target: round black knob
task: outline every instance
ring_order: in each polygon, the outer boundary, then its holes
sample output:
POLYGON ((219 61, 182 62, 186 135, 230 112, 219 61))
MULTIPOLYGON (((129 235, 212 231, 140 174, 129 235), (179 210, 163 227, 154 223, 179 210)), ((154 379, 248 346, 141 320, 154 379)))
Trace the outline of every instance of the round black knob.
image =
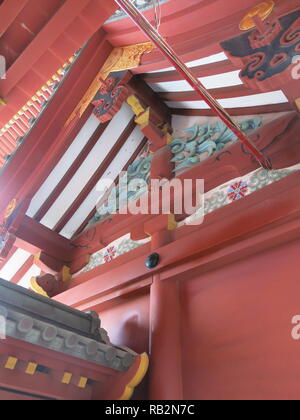
POLYGON ((160 258, 159 255, 160 254, 154 253, 147 257, 146 263, 146 267, 151 270, 158 266, 160 258))

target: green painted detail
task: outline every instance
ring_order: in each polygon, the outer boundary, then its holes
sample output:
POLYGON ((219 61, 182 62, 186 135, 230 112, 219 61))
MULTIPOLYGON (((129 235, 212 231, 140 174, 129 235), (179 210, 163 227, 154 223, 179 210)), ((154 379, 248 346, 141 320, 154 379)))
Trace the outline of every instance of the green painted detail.
MULTIPOLYGON (((208 123, 201 125, 196 124, 188 129, 182 131, 180 137, 174 140, 170 144, 171 149, 174 156, 172 160, 175 164, 175 168, 174 172, 178 172, 200 163, 201 162, 215 154, 222 151, 228 146, 234 143, 238 140, 236 136, 223 122, 220 121, 215 123, 208 123)), ((244 133, 247 133, 255 130, 262 126, 262 118, 258 118, 254 119, 248 119, 238 123, 244 133)))

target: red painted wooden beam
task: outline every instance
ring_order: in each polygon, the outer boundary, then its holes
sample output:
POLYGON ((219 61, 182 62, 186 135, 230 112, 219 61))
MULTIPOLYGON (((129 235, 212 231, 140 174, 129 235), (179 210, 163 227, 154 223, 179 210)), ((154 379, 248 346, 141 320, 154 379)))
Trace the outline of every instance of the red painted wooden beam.
POLYGON ((4 0, 0 7, 0 37, 4 34, 7 29, 13 22, 18 15, 26 5, 29 1, 30 0, 4 0))
MULTIPOLYGON (((251 0, 240 2, 227 2, 225 9, 224 4, 221 0, 220 1, 205 5, 208 7, 195 11, 194 16, 186 14, 185 19, 180 21, 180 26, 176 25, 176 21, 171 12, 165 13, 160 31, 185 62, 191 61, 217 53, 221 51, 219 43, 225 39, 229 39, 242 34, 239 30, 239 23, 244 16, 257 2, 251 0), (197 19, 193 27, 192 19, 197 19), (173 28, 176 28, 177 32, 173 35, 173 28), (164 21, 166 21, 166 25, 164 27, 164 21)), ((142 59, 142 65, 133 71, 135 73, 144 73, 160 69, 166 67, 170 67, 168 61, 163 58, 157 50, 145 55, 142 59)), ((288 2, 278 2, 276 5, 276 13, 278 17, 297 9, 299 6, 298 0, 292 0, 288 2)), ((127 28, 127 32, 121 33, 117 39, 117 34, 108 38, 113 42, 122 36, 123 42, 130 39, 134 36, 139 36, 133 28, 127 28)), ((200 9, 202 4, 198 2, 200 9)))
POLYGON ((1 391, 0 389, 0 400, 10 401, 24 401, 45 400, 45 398, 36 396, 29 394, 24 393, 22 394, 14 392, 16 391, 11 390, 7 389, 9 390, 2 389, 1 391))
MULTIPOLYGON (((206 77, 224 73, 231 72, 238 69, 228 60, 221 61, 211 64, 197 66, 192 68, 194 75, 199 78, 202 77, 206 77)), ((141 78, 147 83, 160 83, 178 81, 182 80, 182 78, 175 69, 174 71, 166 71, 154 73, 147 73, 141 74, 141 78)))
POLYGON ((48 21, 14 63, 8 68, 6 80, 0 80, 0 96, 5 97, 8 104, 0 109, 0 121, 4 124, 11 119, 14 114, 28 101, 65 62, 90 39, 93 34, 97 32, 108 17, 115 11, 116 7, 112 0, 79 0, 75 2, 72 0, 66 0, 52 17, 48 21))
POLYGON ((91 178, 85 187, 78 196, 55 226, 54 230, 59 233, 63 228, 72 216, 89 194, 95 186, 107 169, 128 139, 131 134, 136 126, 134 119, 132 119, 128 125, 124 130, 120 136, 116 143, 111 150, 107 155, 104 160, 96 171, 91 178))
POLYGON ((14 157, 5 168, 0 178, 1 201, 0 206, 0 213, 4 210, 12 199, 18 197, 21 199, 28 195, 33 196, 40 187, 57 161, 56 159, 64 145, 66 139, 75 128, 78 122, 78 118, 74 120, 67 128, 65 124, 70 115, 82 98, 98 73, 101 67, 113 49, 105 40, 105 33, 100 31, 92 38, 58 91, 48 105, 46 112, 41 115, 34 128, 27 136, 26 140, 19 149, 14 157))
MULTIPOLYGON (((237 30, 237 19, 242 17, 243 12, 247 10, 247 3, 244 7, 238 18, 233 18, 230 22, 230 10, 224 19, 224 7, 219 8, 215 7, 216 1, 200 1, 181 2, 169 2, 162 6, 163 10, 162 24, 159 31, 164 35, 170 44, 182 57, 185 62, 195 60, 213 54, 221 52, 221 48, 218 44, 218 39, 215 35, 215 31, 219 30, 220 36, 220 41, 224 39, 222 35, 226 29, 230 26, 229 38, 232 33, 236 34, 237 30), (209 43, 207 38, 211 31, 213 34, 209 43), (219 15, 222 9, 222 16, 219 15)), ((114 45, 128 45, 137 41, 142 42, 145 38, 126 18, 122 21, 118 21, 118 27, 113 24, 105 25, 108 35, 109 41, 114 45)), ((135 73, 144 73, 171 66, 157 50, 156 50, 142 57, 142 65, 132 71, 135 73)), ((144 12, 148 18, 152 18, 153 12, 144 12)), ((249 7, 253 7, 253 1, 248 1, 249 7)), ((242 5, 238 5, 235 9, 240 9, 242 5)))
MULTIPOLYGON (((66 31, 76 18, 77 19, 81 15, 88 6, 91 0, 78 0, 75 2, 72 0, 67 0, 59 9, 52 19, 48 22, 18 59, 14 66, 9 69, 7 73, 7 78, 4 83, 0 82, 0 93, 2 97, 5 97, 9 92, 11 88, 17 84, 20 80, 32 66, 53 44, 57 40, 58 36, 66 31)), ((101 13, 99 20, 99 28, 101 24, 101 19, 105 18, 105 9, 108 9, 107 5, 112 2, 106 2, 102 4, 104 10, 99 9, 99 13, 101 13)), ((49 78, 58 68, 53 69, 49 69, 49 78)), ((83 45, 83 43, 79 44, 75 43, 75 52, 77 48, 83 45)), ((70 50, 69 56, 64 57, 65 62, 72 54, 70 50)), ((92 27, 92 31, 88 33, 89 37, 93 33, 95 28, 92 27)), ((86 29, 78 27, 78 30, 84 31, 86 29)), ((115 8, 110 5, 112 12, 115 8)))
MULTIPOLYGON (((205 24, 208 19, 210 24, 213 21, 217 18, 214 5, 221 0, 188 0, 190 2, 170 1, 162 5, 162 16, 160 28, 160 32, 169 38, 173 36, 180 35, 182 39, 186 31, 196 28, 205 24), (203 18, 199 20, 199 16, 203 16, 203 18)), ((146 39, 143 34, 139 32, 129 19, 123 19, 121 20, 107 24, 104 27, 108 34, 108 40, 114 45, 129 45, 135 42, 141 42, 146 39)), ((153 10, 148 10, 143 13, 148 20, 153 22, 153 10)), ((220 15, 226 13, 226 12, 222 6, 222 10, 218 10, 220 15)))
MULTIPOLYGON (((0 355, 12 355, 21 361, 32 361, 32 359, 39 365, 44 366, 50 370, 49 376, 52 382, 56 378, 57 381, 57 373, 63 373, 70 370, 75 375, 84 376, 93 381, 102 382, 107 377, 112 377, 117 375, 118 372, 104 366, 98 365, 88 361, 74 357, 73 356, 45 348, 23 341, 9 337, 6 338, 8 339, 0 341, 0 355)), ((33 379, 29 374, 33 387, 35 385, 33 379)), ((17 364, 16 368, 19 368, 17 364)))
MULTIPOLYGON (((233 98, 238 97, 249 96, 255 94, 259 94, 262 92, 258 89, 252 89, 248 88, 242 84, 242 85, 210 89, 208 91, 212 96, 219 100, 220 99, 233 98)), ((194 91, 186 91, 182 92, 162 92, 157 94, 162 100, 172 102, 198 101, 199 101, 199 95, 194 91)))
POLYGON ((34 256, 30 256, 15 274, 10 281, 11 282, 17 284, 18 284, 34 263, 34 256))
POLYGON ((69 253, 71 248, 67 239, 29 217, 25 216, 15 235, 17 238, 16 245, 34 254, 36 251, 41 250, 60 261, 69 262, 69 253))
MULTIPOLYGON (((75 3, 69 0, 67 0, 63 6, 59 9, 55 15, 40 32, 18 59, 14 66, 9 69, 7 73, 7 77, 5 81, 0 83, 0 95, 4 98, 9 92, 19 81, 39 58, 46 52, 58 37, 59 34, 63 33, 76 17, 88 4, 90 0, 79 0, 75 3)), ((58 68, 50 70, 49 78, 51 75, 51 70, 53 75, 58 68)), ((65 58, 66 61, 71 55, 65 58)))
POLYGON ((6 260, 0 261, 0 270, 2 269, 7 262, 13 255, 16 252, 17 248, 16 246, 13 246, 10 250, 6 258, 4 259, 6 260))
MULTIPOLYGON (((283 104, 266 105, 262 106, 239 108, 231 108, 226 110, 233 116, 239 116, 258 115, 272 113, 282 112, 293 111, 293 106, 289 103, 281 103, 283 104)), ((209 109, 196 109, 176 108, 172 108, 171 111, 172 115, 191 116, 210 116, 208 117, 215 116, 213 111, 209 109)))
MULTIPOLYGON (((221 23, 218 21, 213 21, 211 24, 203 26, 198 26, 194 29, 188 31, 182 36, 177 35, 173 37, 168 37, 168 41, 180 56, 184 62, 188 62, 219 53, 223 51, 219 43, 225 39, 229 39, 239 34, 238 23, 242 14, 238 14, 229 17, 221 23)), ((159 51, 155 50, 142 58, 141 66, 133 72, 139 73, 152 71, 159 68, 170 67, 168 61, 164 59, 159 52, 159 51)), ((244 8, 244 13, 247 11, 244 8)))
POLYGON ((166 104, 159 97, 145 82, 142 78, 138 76, 134 76, 128 83, 129 86, 144 104, 151 108, 151 112, 156 116, 157 120, 160 124, 167 124, 171 125, 171 117, 170 110, 166 104))
MULTIPOLYGON (((212 156, 201 163, 177 175, 176 178, 182 181, 186 179, 192 180, 205 179, 205 192, 209 191, 226 182, 239 176, 245 175, 258 168, 257 162, 237 142, 228 148, 228 154, 222 151, 218 154, 212 156)), ((251 137, 258 147, 263 150, 267 150, 269 154, 275 169, 283 168, 294 165, 300 161, 300 151, 297 142, 297 133, 300 126, 300 122, 296 113, 291 113, 281 117, 262 127, 251 137), (280 139, 275 142, 274 139, 280 139)), ((73 244, 78 247, 72 251, 72 261, 82 257, 87 253, 86 246, 89 246, 89 255, 99 250, 99 243, 104 244, 108 244, 121 237, 129 232, 134 232, 150 220, 156 217, 150 214, 127 215, 117 214, 109 217, 101 222, 94 224, 88 231, 84 232, 73 240, 73 244)), ((184 213, 177 216, 177 220, 181 220, 186 217, 184 213)), ((175 197, 171 190, 171 203, 174 201, 175 197)))
MULTIPOLYGON (((91 400, 91 388, 81 389, 73 385, 66 385, 61 383, 57 377, 56 379, 51 375, 47 375, 37 372, 34 376, 34 378, 26 373, 16 369, 12 371, 4 368, 5 367, 0 367, 0 386, 26 393, 31 393, 38 396, 51 398, 57 400, 91 400)), ((64 372, 61 372, 61 377, 63 376, 64 372)), ((28 362, 32 360, 29 358, 28 362)))
MULTIPOLYGON (((122 170, 122 172, 127 171, 129 166, 136 160, 148 142, 148 139, 145 137, 135 152, 130 158, 122 170)), ((84 231, 84 230, 88 224, 88 223, 96 213, 96 207, 95 207, 86 218, 84 221, 74 234, 73 237, 74 238, 84 231)), ((118 187, 119 175, 114 181, 114 185, 118 187)), ((101 202, 104 202, 106 198, 104 200, 104 198, 99 202, 99 206, 101 206, 101 202)))
MULTIPOLYGON (((242 200, 237 201, 206 216, 205 222, 199 226, 185 226, 175 231, 174 242, 156 250, 160 256, 160 265, 152 270, 152 274, 161 273, 164 279, 169 277, 163 273, 169 270, 179 277, 178 266, 181 261, 182 271, 187 269, 186 264, 192 264, 191 259, 201 257, 203 265, 208 264, 203 269, 216 269, 215 258, 210 256, 216 254, 220 267, 236 258, 246 257, 247 252, 241 248, 239 241, 244 239, 249 246, 248 251, 254 253, 258 250, 256 238, 250 235, 262 229, 269 232, 260 245, 260 249, 282 243, 283 238, 288 241, 299 237, 300 233, 299 219, 300 215, 299 202, 295 201, 294 197, 300 194, 298 174, 293 174, 288 177, 253 194, 242 200), (234 248, 234 254, 226 252, 226 246, 234 248), (283 221, 287 221, 289 231, 287 233, 283 221), (285 205, 281 206, 283 198, 285 205)), ((118 296, 120 289, 131 284, 134 291, 133 283, 139 281, 149 275, 145 266, 145 258, 150 249, 146 248, 143 254, 133 260, 127 254, 127 261, 120 265, 116 260, 113 268, 105 266, 98 267, 71 280, 70 289, 54 299, 82 310, 95 309, 105 301, 104 295, 115 293, 113 297, 118 296), (101 283, 101 290, 98 289, 101 283)))

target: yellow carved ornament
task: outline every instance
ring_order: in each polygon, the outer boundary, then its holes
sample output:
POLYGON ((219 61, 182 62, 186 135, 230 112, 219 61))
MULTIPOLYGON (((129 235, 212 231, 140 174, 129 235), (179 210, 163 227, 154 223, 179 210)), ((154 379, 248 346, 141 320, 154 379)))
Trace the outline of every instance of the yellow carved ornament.
POLYGON ((171 231, 177 229, 178 225, 176 221, 175 216, 174 214, 170 214, 168 217, 168 230, 171 231))
POLYGON ((149 359, 147 354, 143 353, 140 357, 140 362, 139 367, 136 374, 125 388, 119 400, 128 400, 132 397, 134 390, 141 382, 145 376, 147 372, 149 365, 149 359))
POLYGON ((71 275, 70 267, 66 266, 64 266, 61 272, 62 280, 65 283, 69 281, 70 281, 72 276, 71 275))
POLYGON ((143 114, 146 110, 142 105, 138 98, 134 95, 132 95, 128 97, 127 102, 129 104, 133 111, 136 116, 138 117, 143 114))
POLYGON ((110 58, 107 61, 104 66, 104 70, 109 72, 116 71, 122 71, 131 69, 136 68, 140 65, 141 59, 143 55, 149 53, 154 49, 154 45, 150 42, 143 43, 124 47, 119 47, 114 50, 111 55, 114 56, 114 62, 108 66, 110 58))
POLYGON ((36 293, 40 295, 45 297, 49 297, 47 293, 39 286, 37 282, 36 277, 32 277, 30 281, 30 288, 36 293))
POLYGON ((5 219, 9 218, 16 208, 17 206, 17 200, 15 199, 10 202, 10 203, 7 207, 4 213, 4 219, 5 219))
POLYGON ((257 26, 253 18, 257 16, 258 17, 262 20, 265 20, 272 12, 275 6, 275 2, 272 0, 262 2, 249 11, 247 15, 241 21, 239 26, 240 30, 246 31, 252 29, 257 26))
POLYGON ((102 84, 107 78, 111 72, 130 70, 139 66, 143 54, 149 53, 154 49, 154 45, 150 42, 149 42, 128 46, 115 48, 111 53, 99 72, 80 102, 76 107, 69 118, 65 125, 67 126, 77 117, 81 117, 95 96, 102 84))

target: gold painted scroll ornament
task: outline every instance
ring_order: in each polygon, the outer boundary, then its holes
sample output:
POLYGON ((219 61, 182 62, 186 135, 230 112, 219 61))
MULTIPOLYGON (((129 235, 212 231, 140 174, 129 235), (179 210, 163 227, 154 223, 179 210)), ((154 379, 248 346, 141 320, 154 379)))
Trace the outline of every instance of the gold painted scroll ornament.
POLYGON ((263 2, 252 8, 242 20, 239 26, 241 31, 247 31, 256 27, 256 25, 255 18, 259 18, 262 22, 264 20, 272 13, 275 6, 275 2, 273 0, 269 0, 263 2))
POLYGON ((102 84, 100 80, 105 81, 111 72, 130 70, 139 67, 143 54, 150 53, 155 47, 151 42, 147 42, 130 46, 120 47, 116 47, 111 53, 82 99, 72 113, 65 126, 68 126, 78 115, 79 119, 83 114, 97 93, 102 84))

